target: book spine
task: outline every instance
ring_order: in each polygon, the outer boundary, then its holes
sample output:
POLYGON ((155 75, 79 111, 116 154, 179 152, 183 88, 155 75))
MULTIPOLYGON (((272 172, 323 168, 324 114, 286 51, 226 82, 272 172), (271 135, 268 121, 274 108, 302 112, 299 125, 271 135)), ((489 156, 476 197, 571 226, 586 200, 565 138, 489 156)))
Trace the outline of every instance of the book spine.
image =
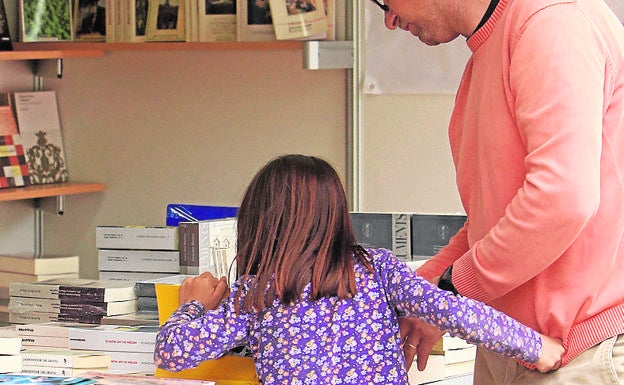
POLYGON ((179 250, 180 254, 179 269, 179 273, 186 274, 188 263, 190 249, 189 246, 189 235, 188 229, 190 222, 179 222, 178 224, 179 250))
POLYGON ((40 298, 59 299, 59 285, 54 285, 32 284, 21 282, 13 282, 9 284, 9 296, 26 297, 40 298))
POLYGON ((73 365, 73 359, 71 356, 63 355, 53 355, 42 353, 32 353, 22 352, 22 362, 24 366, 41 366, 58 367, 62 367, 71 368, 73 365))
POLYGON ((155 347, 156 333, 142 333, 126 332, 104 331, 98 331, 84 332, 80 330, 72 330, 69 339, 69 348, 72 349, 106 351, 143 352, 153 352, 155 347))
POLYGON ((74 299, 83 299, 87 301, 94 302, 104 302, 105 296, 105 288, 91 287, 69 286, 60 286, 58 295, 62 302, 67 299, 69 300, 74 299))
MULTIPOLYGON (((62 312, 58 314, 58 321, 65 322, 74 322, 86 324, 101 324, 101 320, 104 315, 100 314, 70 314, 62 312)), ((69 347, 71 348, 71 343, 69 347)))
POLYGON ((410 215, 405 213, 394 213, 392 216, 392 247, 394 255, 398 258, 406 261, 411 260, 411 228, 410 215))
POLYGON ((68 337, 45 336, 31 335, 22 335, 22 345, 26 347, 45 347, 68 348, 68 337))
POLYGON ((138 310, 158 311, 158 306, 156 297, 138 297, 137 302, 138 310))
POLYGON ((98 269, 102 271, 113 271, 154 272, 178 273, 180 264, 180 251, 142 250, 101 249, 100 249, 98 251, 98 269))

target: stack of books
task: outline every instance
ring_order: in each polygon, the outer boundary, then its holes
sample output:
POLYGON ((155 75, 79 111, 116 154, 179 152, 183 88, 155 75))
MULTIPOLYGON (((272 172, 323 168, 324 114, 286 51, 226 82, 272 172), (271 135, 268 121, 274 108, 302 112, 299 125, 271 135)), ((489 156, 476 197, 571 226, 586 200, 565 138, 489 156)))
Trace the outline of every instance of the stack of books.
POLYGON ((434 346, 429 357, 425 371, 418 371, 416 362, 414 362, 408 373, 410 384, 414 385, 450 379, 470 377, 474 370, 474 365, 476 350, 476 346, 467 343, 465 340, 445 334, 434 346))
POLYGON ((24 282, 28 283, 60 278, 78 278, 79 274, 79 256, 63 256, 43 255, 39 256, 29 255, 0 255, 0 322, 6 323, 10 321, 9 298, 10 300, 9 285, 13 282, 24 282))
POLYGON ((19 282, 10 284, 9 318, 11 323, 23 324, 41 322, 59 321, 92 324, 99 324, 104 316, 133 313, 137 310, 136 296, 133 283, 82 279, 66 279, 27 283, 19 282))
POLYGON ((22 362, 21 351, 22 347, 21 342, 21 338, 15 333, 14 329, 3 328, 0 332, 0 373, 9 373, 20 372, 22 369, 22 362))
POLYGON ((192 275, 180 274, 177 274, 149 280, 139 281, 135 283, 135 290, 137 297, 139 312, 138 310, 139 315, 155 314, 155 319, 158 319, 158 302, 156 296, 155 286, 157 283, 168 284, 180 284, 186 278, 192 275))
POLYGON ((111 364, 111 357, 105 353, 99 352, 80 351, 68 349, 24 349, 21 354, 22 358, 22 368, 21 373, 26 374, 53 376, 60 376, 73 377, 78 376, 90 371, 108 371, 111 364))
POLYGON ((178 250, 178 242, 177 227, 169 226, 97 226, 96 231, 96 246, 98 250, 98 263, 99 279, 104 280, 134 282, 176 274, 180 273, 180 254, 178 250))

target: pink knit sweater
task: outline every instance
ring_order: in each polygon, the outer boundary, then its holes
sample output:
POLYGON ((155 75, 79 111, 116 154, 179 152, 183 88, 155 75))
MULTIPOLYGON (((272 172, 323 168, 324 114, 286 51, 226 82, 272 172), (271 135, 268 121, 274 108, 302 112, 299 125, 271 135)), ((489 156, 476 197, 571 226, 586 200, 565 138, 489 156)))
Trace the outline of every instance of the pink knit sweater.
POLYGON ((450 144, 456 168, 457 185, 468 217, 467 224, 438 255, 418 271, 428 279, 439 274, 453 262, 453 281, 460 294, 485 302, 543 333, 563 340, 566 347, 565 364, 586 349, 611 336, 624 332, 624 28, 602 0, 501 0, 490 20, 467 41, 472 53, 459 87, 449 129, 450 144))

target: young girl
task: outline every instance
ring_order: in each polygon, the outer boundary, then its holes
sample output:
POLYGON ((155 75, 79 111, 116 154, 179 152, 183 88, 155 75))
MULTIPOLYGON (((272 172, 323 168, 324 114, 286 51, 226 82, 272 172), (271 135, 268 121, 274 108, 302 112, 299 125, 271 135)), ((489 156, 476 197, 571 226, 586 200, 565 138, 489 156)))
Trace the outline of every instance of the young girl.
POLYGON ((238 212, 237 269, 239 278, 228 291, 225 278, 217 279, 208 273, 185 280, 179 289, 180 306, 162 326, 156 340, 155 361, 159 368, 174 371, 194 367, 204 360, 216 359, 236 346, 248 344, 251 348, 260 382, 264 384, 408 384, 398 325, 399 314, 418 317, 472 343, 545 371, 557 368, 563 348, 556 340, 540 334, 486 305, 440 289, 418 276, 385 249, 364 249, 356 245, 345 194, 337 172, 326 162, 312 156, 286 155, 269 162, 254 178, 247 190, 238 212))

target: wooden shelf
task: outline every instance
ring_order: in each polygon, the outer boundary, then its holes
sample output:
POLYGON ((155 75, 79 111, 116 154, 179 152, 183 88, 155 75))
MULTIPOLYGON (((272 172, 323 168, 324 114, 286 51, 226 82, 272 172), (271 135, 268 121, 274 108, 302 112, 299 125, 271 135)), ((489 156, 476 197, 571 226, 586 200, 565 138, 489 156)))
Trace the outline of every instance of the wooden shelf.
POLYGON ((60 183, 58 184, 52 184, 34 185, 23 187, 0 189, 0 201, 10 201, 49 197, 69 195, 79 194, 104 191, 106 186, 102 183, 60 183))
POLYGON ((96 57, 100 57, 104 55, 104 51, 91 49, 71 50, 50 49, 42 50, 21 50, 16 48, 12 51, 0 51, 0 60, 34 60, 51 59, 74 58, 96 57))
MULTIPOLYGON (((25 54, 29 53, 34 55, 41 54, 54 53, 63 55, 61 57, 78 57, 101 56, 108 51, 162 51, 185 50, 298 50, 302 49, 303 41, 264 41, 262 42, 158 42, 137 43, 71 42, 61 43, 55 42, 33 43, 13 43, 14 51, 10 52, 0 52, 0 59, 5 58, 2 56, 6 53, 13 54, 25 54)), ((58 58, 57 55, 51 58, 58 58)))

